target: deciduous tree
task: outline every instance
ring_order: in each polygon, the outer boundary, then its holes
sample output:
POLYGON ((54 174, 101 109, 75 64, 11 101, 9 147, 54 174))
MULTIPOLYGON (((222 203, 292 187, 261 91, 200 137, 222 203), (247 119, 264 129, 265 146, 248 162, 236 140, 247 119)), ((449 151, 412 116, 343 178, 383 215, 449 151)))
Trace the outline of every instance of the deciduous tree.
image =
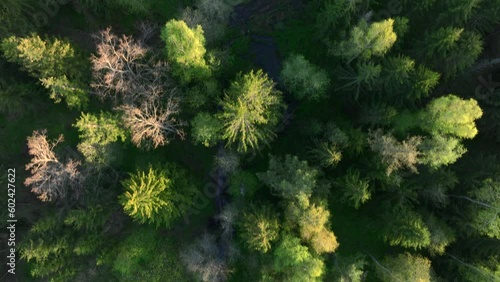
POLYGON ((110 96, 116 105, 123 103, 128 104, 139 104, 143 101, 148 100, 153 100, 164 94, 170 94, 174 95, 177 91, 171 79, 168 77, 169 69, 167 64, 158 60, 151 53, 144 43, 127 36, 118 37, 112 33, 110 27, 98 33, 95 37, 97 44, 97 54, 91 56, 91 61, 93 65, 93 79, 92 86, 97 96, 103 99, 110 96))
POLYGON ((208 113, 202 112, 195 116, 192 122, 192 134, 194 143, 200 143, 205 146, 208 147, 214 146, 221 138, 222 125, 219 119, 208 113))
POLYGON ((181 254, 181 259, 186 266, 188 270, 196 274, 199 278, 201 280, 205 282, 221 282, 226 280, 229 270, 227 263, 224 260, 216 241, 216 237, 205 232, 202 237, 197 240, 185 250, 181 254))
POLYGON ((452 137, 439 135, 435 135, 430 138, 425 139, 421 145, 422 156, 420 162, 429 166, 436 169, 444 165, 444 166, 455 163, 461 156, 467 152, 467 151, 461 143, 459 139, 452 137))
POLYGON ((273 252, 274 256, 274 270, 281 274, 283 281, 319 281, 319 279, 322 275, 324 271, 324 264, 322 260, 311 255, 308 250, 307 247, 300 244, 300 239, 289 235, 285 235, 282 240, 273 252))
POLYGON ((450 95, 445 96, 432 100, 421 114, 422 124, 422 128, 433 135, 438 135, 447 134, 461 138, 472 139, 478 132, 474 121, 478 119, 482 116, 482 111, 475 99, 464 100, 450 93, 450 95))
POLYGON ((185 134, 182 128, 187 124, 177 117, 180 110, 178 97, 169 96, 171 97, 164 99, 159 98, 153 100, 145 101, 141 106, 129 105, 124 105, 119 108, 122 112, 123 123, 130 129, 132 142, 138 147, 148 149, 155 148, 166 145, 176 136, 184 140, 185 134))
POLYGON ((211 76, 211 70, 204 57, 206 52, 205 46, 205 40, 202 27, 198 25, 197 28, 190 29, 184 21, 170 20, 162 30, 161 34, 161 38, 166 44, 165 51, 169 62, 172 63, 173 70, 173 74, 178 77, 184 83, 189 83, 192 81, 202 81, 211 76))
POLYGON ((374 152, 378 153, 382 161, 387 167, 387 175, 389 175, 393 172, 403 168, 408 168, 413 172, 417 172, 416 164, 418 163, 421 154, 418 150, 418 146, 422 143, 422 138, 418 136, 414 136, 400 142, 390 134, 384 134, 381 129, 371 132, 368 141, 371 148, 374 152))
POLYGON ((46 130, 32 132, 32 136, 28 137, 28 143, 29 153, 32 157, 31 161, 26 166, 26 170, 30 171, 32 175, 25 179, 24 185, 31 187, 31 191, 36 194, 40 200, 45 201, 62 200, 67 197, 69 191, 72 197, 78 198, 81 194, 81 191, 84 175, 78 170, 79 162, 71 159, 66 162, 61 161, 55 154, 54 149, 59 143, 63 141, 63 136, 61 135, 54 141, 47 140, 46 130))

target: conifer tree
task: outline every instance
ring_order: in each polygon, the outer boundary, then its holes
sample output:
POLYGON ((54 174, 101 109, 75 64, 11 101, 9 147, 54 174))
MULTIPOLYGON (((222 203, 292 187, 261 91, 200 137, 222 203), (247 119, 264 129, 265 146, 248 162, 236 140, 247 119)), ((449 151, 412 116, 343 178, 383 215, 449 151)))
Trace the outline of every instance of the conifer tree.
POLYGON ((281 92, 275 89, 274 83, 261 69, 255 72, 253 71, 245 75, 239 74, 234 82, 233 81, 221 103, 222 112, 216 115, 223 123, 223 133, 222 138, 227 141, 227 145, 236 144, 238 152, 245 152, 251 149, 256 150, 263 144, 268 144, 274 137, 274 128, 278 123, 282 114, 281 111, 284 106, 281 96, 281 92))

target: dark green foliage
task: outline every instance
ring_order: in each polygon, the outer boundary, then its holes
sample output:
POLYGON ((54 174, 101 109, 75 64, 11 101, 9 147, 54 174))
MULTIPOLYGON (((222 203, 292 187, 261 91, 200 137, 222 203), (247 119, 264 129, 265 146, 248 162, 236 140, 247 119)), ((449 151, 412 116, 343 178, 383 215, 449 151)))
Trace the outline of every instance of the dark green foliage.
POLYGON ((367 179, 361 178, 359 171, 355 170, 348 170, 345 176, 335 183, 340 188, 342 192, 342 200, 351 206, 357 209, 364 203, 371 199, 371 193, 369 183, 367 179))
POLYGON ((312 64, 301 55, 292 55, 286 60, 285 60, 281 75, 283 82, 289 91, 298 99, 317 100, 325 98, 326 92, 329 86, 330 80, 326 72, 312 64))
POLYGON ((207 113, 202 112, 195 116, 192 122, 192 132, 193 140, 195 144, 199 143, 207 147, 214 146, 221 138, 222 124, 218 119, 211 115, 207 113))
POLYGON ((150 228, 146 229, 141 228, 136 230, 120 243, 116 251, 116 258, 113 265, 113 270, 117 272, 121 276, 127 278, 132 276, 132 274, 139 272, 143 267, 154 261, 156 257, 154 253, 157 248, 157 243, 159 239, 153 229, 150 228))
POLYGON ((270 156, 268 172, 257 174, 258 178, 265 184, 272 189, 273 193, 287 199, 292 199, 301 195, 305 195, 310 196, 315 188, 317 181, 318 171, 315 169, 310 167, 306 161, 300 161, 297 156, 286 155, 284 158, 272 156, 270 156))
POLYGON ((359 282, 363 281, 365 274, 365 268, 368 263, 366 259, 363 255, 358 254, 349 256, 343 256, 339 254, 336 254, 335 259, 335 264, 332 268, 335 282, 359 282))
MULTIPOLYGON (((0 181, 5 188, 15 183, 18 250, 18 281, 208 281, 289 281, 294 282, 405 281, 499 281, 499 165, 495 155, 499 148, 493 137, 498 130, 497 49, 500 0, 379 0, 250 1, 242 0, 79 0, 63 1, 5 0, 0 2, 0 159, 4 160, 0 181), (21 187, 23 180, 41 199, 58 201, 39 202, 21 187), (41 92, 68 105, 53 105, 41 92), (40 27, 36 15, 49 17, 40 27), (142 152, 134 146, 157 149, 142 152), (16 168, 16 180, 7 174, 16 168)), ((12 192, 0 196, 5 203, 12 192)))
POLYGON ((232 197, 238 198, 251 199, 254 195, 261 184, 256 176, 252 173, 248 171, 240 170, 230 176, 229 183, 229 189, 228 191, 232 197))
POLYGON ((409 209, 398 209, 387 215, 387 223, 384 229, 384 239, 391 245, 396 246, 401 246, 405 248, 409 248, 418 249, 429 246, 431 243, 431 234, 428 228, 419 214, 409 209))

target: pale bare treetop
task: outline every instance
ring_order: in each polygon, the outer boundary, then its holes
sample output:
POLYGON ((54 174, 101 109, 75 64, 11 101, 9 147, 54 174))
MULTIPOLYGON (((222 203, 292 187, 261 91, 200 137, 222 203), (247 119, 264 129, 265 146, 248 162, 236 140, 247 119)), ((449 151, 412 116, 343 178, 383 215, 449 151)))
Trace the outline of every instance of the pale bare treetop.
POLYGON ((32 157, 31 161, 26 166, 26 170, 30 171, 32 175, 25 180, 24 184, 30 188, 33 193, 37 194, 39 199, 43 201, 50 201, 65 198, 69 189, 74 190, 73 196, 78 197, 80 188, 83 181, 83 176, 77 169, 80 163, 71 159, 64 163, 59 160, 53 150, 59 143, 63 141, 63 137, 61 134, 56 140, 49 142, 46 135, 46 130, 42 130, 41 132, 37 131, 33 132, 32 136, 28 137, 28 143, 29 153, 32 157))
POLYGON ((111 28, 107 28, 96 35, 97 45, 97 54, 90 57, 93 65, 93 73, 94 79, 91 85, 94 89, 96 95, 102 99, 109 97, 113 99, 116 105, 120 102, 127 104, 136 104, 144 100, 156 99, 157 94, 163 94, 163 90, 168 90, 176 93, 176 89, 168 75, 169 71, 168 63, 158 61, 142 41, 136 41, 131 37, 123 35, 119 37, 111 33, 111 28))

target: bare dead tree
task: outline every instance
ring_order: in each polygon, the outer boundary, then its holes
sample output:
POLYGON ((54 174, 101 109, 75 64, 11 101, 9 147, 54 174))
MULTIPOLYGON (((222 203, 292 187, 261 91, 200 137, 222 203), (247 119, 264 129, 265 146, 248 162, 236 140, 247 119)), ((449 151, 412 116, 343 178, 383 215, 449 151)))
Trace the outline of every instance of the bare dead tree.
POLYGON ((159 29, 159 28, 158 24, 152 22, 146 21, 142 21, 142 20, 135 24, 137 29, 139 32, 139 41, 142 42, 146 42, 148 41, 158 33, 159 29))
POLYGON ((39 199, 43 201, 50 201, 65 198, 69 189, 74 191, 73 196, 79 197, 83 180, 83 176, 78 170, 79 162, 71 159, 64 163, 59 160, 53 150, 64 138, 61 134, 58 139, 51 142, 47 141, 46 130, 34 131, 32 136, 28 137, 28 142, 29 154, 33 156, 30 162, 26 166, 26 170, 30 171, 32 175, 25 180, 24 184, 30 188, 33 193, 37 194, 39 199))
POLYGON ((189 271, 196 273, 200 277, 202 281, 212 282, 225 281, 229 270, 225 261, 217 244, 215 236, 205 233, 201 238, 197 240, 185 250, 181 254, 181 259, 189 271))
MULTIPOLYGON (((119 37, 111 33, 111 28, 102 31, 95 36, 97 42, 97 55, 92 55, 91 59, 93 66, 93 75, 94 79, 91 85, 94 88, 96 95, 102 99, 109 97, 114 100, 115 104, 122 102, 126 104, 139 104, 144 100, 156 99, 156 94, 161 93, 157 91, 158 87, 164 90, 176 91, 172 81, 168 76, 169 68, 165 62, 157 61, 142 41, 137 41, 127 36, 119 37)), ((147 32, 152 31, 144 26, 147 32)))
POLYGON ((179 101, 176 97, 169 96, 166 102, 161 99, 155 99, 146 101, 139 107, 132 105, 125 105, 119 108, 123 113, 122 117, 125 125, 130 129, 132 137, 132 142, 137 146, 147 149, 156 148, 168 144, 176 135, 184 140, 185 134, 182 127, 188 124, 184 121, 180 120, 176 117, 179 112, 179 101))

